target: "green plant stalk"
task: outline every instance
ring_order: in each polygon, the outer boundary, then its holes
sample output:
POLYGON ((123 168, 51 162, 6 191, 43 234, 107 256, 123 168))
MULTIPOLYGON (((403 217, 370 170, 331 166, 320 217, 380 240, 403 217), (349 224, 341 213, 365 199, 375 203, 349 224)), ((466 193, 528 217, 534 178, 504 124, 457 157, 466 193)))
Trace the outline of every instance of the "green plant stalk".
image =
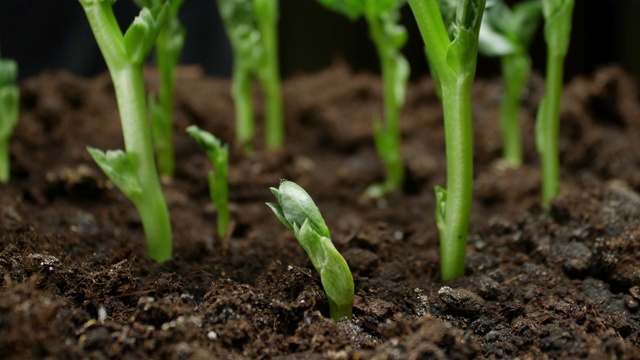
POLYGON ((224 172, 216 165, 216 170, 208 172, 208 180, 210 193, 210 197, 216 205, 217 211, 217 233, 220 239, 224 239, 226 237, 230 222, 230 216, 228 194, 228 183, 226 177, 227 175, 226 168, 224 172), (220 194, 224 194, 226 196, 220 196, 220 194))
POLYGON ((236 56, 234 60, 232 82, 232 95, 234 100, 236 111, 236 138, 239 143, 249 147, 254 135, 254 114, 252 100, 252 82, 251 73, 247 68, 242 65, 242 60, 236 56))
POLYGON ((392 191, 401 188, 404 181, 404 166, 401 151, 401 137, 399 121, 401 105, 398 101, 395 88, 398 74, 396 70, 397 51, 385 37, 380 22, 375 15, 371 16, 365 11, 370 30, 370 35, 376 47, 380 61, 383 84, 384 120, 375 122, 375 135, 377 152, 385 167, 386 173, 386 179, 384 185, 385 191, 392 191))
POLYGON ((268 148, 273 149, 281 147, 284 141, 284 128, 283 99, 279 69, 278 42, 277 25, 279 17, 278 0, 255 0, 255 4, 256 20, 262 37, 262 41, 264 48, 265 63, 263 68, 259 70, 258 74, 265 96, 265 143, 268 148))
POLYGON ((558 194, 560 181, 559 158, 559 145, 560 107, 562 91, 564 61, 569 47, 574 0, 542 0, 545 23, 544 33, 548 51, 546 76, 545 95, 539 107, 536 128, 536 143, 540 156, 542 172, 542 205, 543 209, 549 209, 551 200, 558 194))
POLYGON ((0 59, 0 182, 5 183, 9 181, 10 177, 10 139, 13 132, 19 116, 19 100, 20 94, 16 81, 18 69, 15 61, 7 59, 0 59))
POLYGON ((10 153, 9 138, 1 138, 0 141, 0 183, 8 183, 10 176, 10 153))
POLYGON ((140 195, 131 198, 140 215, 146 238, 148 255, 160 263, 172 258, 172 238, 171 225, 168 210, 158 178, 153 155, 151 133, 148 121, 142 72, 142 63, 136 63, 130 60, 126 50, 123 37, 109 2, 99 2, 80 0, 94 35, 108 67, 114 85, 122 126, 126 152, 131 160, 137 172, 142 191, 140 195))
MULTIPOLYGON (((467 238, 469 228, 473 183, 473 135, 471 103, 471 89, 475 73, 477 54, 477 33, 479 29, 478 19, 475 17, 475 34, 470 29, 460 28, 458 36, 451 42, 436 0, 408 0, 426 46, 426 52, 438 86, 442 95, 445 129, 447 172, 447 189, 436 188, 437 207, 436 220, 439 229, 441 252, 441 275, 443 280, 451 280, 463 275, 467 238)), ((464 4, 460 3, 463 7, 459 9, 461 19, 466 22, 470 22, 472 0, 462 0, 464 4)), ((484 1, 480 0, 474 4, 484 10, 484 1)))
MULTIPOLYGON (((171 33, 168 29, 164 28, 159 32, 156 44, 156 60, 160 75, 159 100, 160 105, 165 116, 161 117, 165 122, 153 125, 154 132, 153 137, 157 160, 158 170, 160 174, 172 177, 174 175, 175 161, 173 138, 174 89, 175 85, 176 62, 173 58, 173 53, 169 47, 171 33)), ((159 120, 154 117, 154 121, 159 120)))
POLYGON ((502 72, 505 83, 505 91, 503 100, 500 109, 500 123, 503 141, 504 141, 503 152, 503 158, 510 164, 514 166, 520 166, 523 160, 522 139, 519 117, 520 103, 522 94, 531 70, 531 61, 528 55, 524 54, 513 54, 501 57, 502 72))
POLYGON ((559 137, 560 115, 560 108, 563 78, 564 56, 555 56, 550 53, 547 59, 547 66, 545 90, 546 94, 539 110, 539 116, 537 126, 537 133, 541 146, 537 147, 541 158, 542 180, 542 204, 543 208, 548 209, 552 200, 559 192, 560 169, 559 158, 559 137))

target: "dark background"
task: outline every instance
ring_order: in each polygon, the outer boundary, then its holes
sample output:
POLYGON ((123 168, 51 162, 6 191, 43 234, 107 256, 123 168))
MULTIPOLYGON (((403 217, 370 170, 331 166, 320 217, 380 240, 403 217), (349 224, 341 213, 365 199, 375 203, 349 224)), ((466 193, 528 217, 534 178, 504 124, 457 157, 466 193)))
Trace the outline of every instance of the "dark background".
MULTIPOLYGON (((18 61, 22 78, 47 70, 65 68, 79 75, 88 76, 104 71, 105 66, 78 0, 0 0, 0 45, 3 57, 9 57, 18 61)), ((280 58, 283 77, 319 70, 338 60, 345 60, 357 71, 378 71, 377 55, 368 37, 366 22, 362 20, 352 22, 341 16, 324 9, 313 0, 280 0, 281 9, 280 28, 280 58)), ((596 67, 616 62, 640 80, 640 0, 576 0, 571 46, 566 63, 567 78, 579 73, 590 74, 596 67)), ((180 18, 187 30, 187 38, 181 61, 185 64, 201 64, 209 75, 228 76, 231 68, 231 56, 227 39, 220 22, 214 0, 186 0, 180 11, 180 18)), ((409 32, 410 39, 404 51, 412 66, 412 78, 423 76, 428 73, 422 49, 422 42, 408 5, 403 8, 403 21, 409 32)), ((131 0, 119 0, 114 7, 122 28, 126 28, 139 11, 131 0)), ((544 72, 546 47, 540 30, 531 49, 534 59, 534 69, 544 72)), ((477 77, 498 76, 498 60, 480 57, 477 77)))

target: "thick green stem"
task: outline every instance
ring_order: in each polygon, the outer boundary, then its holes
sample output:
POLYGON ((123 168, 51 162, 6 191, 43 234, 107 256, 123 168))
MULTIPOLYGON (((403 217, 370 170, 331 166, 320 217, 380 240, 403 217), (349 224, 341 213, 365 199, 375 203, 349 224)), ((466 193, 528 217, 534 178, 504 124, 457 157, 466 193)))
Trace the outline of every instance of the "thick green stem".
POLYGON ((464 274, 464 266, 467 238, 469 227, 473 185, 473 134, 471 104, 471 88, 474 77, 460 77, 449 87, 443 83, 443 104, 445 127, 447 169, 447 193, 445 209, 445 226, 440 231, 441 262, 442 280, 454 279, 464 274))
POLYGON ((252 82, 250 72, 240 64, 240 60, 235 60, 233 71, 233 76, 232 93, 236 110, 236 137, 239 143, 250 148, 250 144, 253 138, 254 130, 254 115, 252 101, 252 82))
POLYGON ((273 149, 281 147, 284 141, 284 128, 283 97, 282 93, 279 66, 277 22, 278 24, 278 1, 273 0, 263 5, 269 9, 263 16, 258 16, 257 19, 264 47, 265 55, 265 67, 259 72, 259 76, 265 96, 265 143, 267 147, 273 149))
POLYGON ((0 139, 0 183, 5 183, 9 181, 10 175, 10 167, 9 138, 5 139, 0 139))
POLYGON ((503 158, 509 163, 514 166, 520 166, 523 160, 522 139, 519 117, 520 103, 521 96, 529 75, 530 74, 531 64, 529 57, 525 54, 515 54, 502 57, 502 71, 505 83, 505 94, 500 109, 500 124, 504 144, 503 151, 503 158))
POLYGON ((160 263, 172 258, 172 240, 171 225, 168 210, 159 181, 154 160, 150 126, 148 121, 143 78, 142 73, 142 64, 135 64, 129 59, 121 32, 115 18, 109 2, 94 2, 90 5, 82 4, 95 37, 107 64, 114 85, 122 126, 126 152, 136 169, 141 188, 141 194, 132 199, 140 215, 147 241, 148 255, 160 263))
POLYGON ((559 182, 560 178, 559 163, 559 136, 560 114, 560 107, 563 79, 563 70, 564 56, 560 56, 550 53, 547 59, 546 84, 546 93, 541 108, 537 126, 540 158, 542 167, 542 204, 543 208, 548 209, 551 201, 559 192, 559 182))

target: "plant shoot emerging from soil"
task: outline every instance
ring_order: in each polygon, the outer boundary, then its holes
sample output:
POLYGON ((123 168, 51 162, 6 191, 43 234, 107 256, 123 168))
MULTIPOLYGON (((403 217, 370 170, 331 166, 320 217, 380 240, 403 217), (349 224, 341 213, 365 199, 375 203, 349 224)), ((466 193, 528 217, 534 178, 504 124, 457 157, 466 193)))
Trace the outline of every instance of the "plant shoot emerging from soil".
POLYGON ((292 231, 298 241, 310 258, 313 265, 320 275, 321 281, 329 301, 331 317, 336 323, 343 317, 351 318, 354 301, 354 284, 352 275, 347 263, 332 243, 329 231, 319 210, 307 192, 293 181, 282 181, 278 189, 271 187, 271 191, 276 197, 279 204, 267 203, 281 222, 292 231))
POLYGON ((486 0, 444 0, 442 14, 437 0, 408 0, 422 36, 431 70, 442 98, 444 114, 447 167, 447 189, 436 187, 436 222, 439 230, 441 251, 441 274, 444 281, 463 276, 467 237, 469 228, 473 182, 473 162, 471 92, 476 67, 478 44, 478 36, 486 0), (451 24, 444 24, 443 15, 451 19, 451 24), (448 26, 451 30, 451 39, 448 31, 448 26))
POLYGON ((356 1, 318 0, 321 4, 354 20, 361 16, 365 17, 369 26, 369 34, 376 47, 381 67, 384 89, 384 116, 381 121, 378 117, 374 121, 374 137, 376 149, 380 158, 386 169, 386 181, 382 184, 374 184, 367 189, 366 194, 371 197, 378 197, 402 187, 404 179, 404 168, 401 151, 400 111, 405 101, 406 85, 410 69, 407 61, 400 51, 407 39, 406 29, 398 23, 400 15, 400 9, 406 0, 364 0, 356 1))
POLYGON ((547 62, 545 95, 538 110, 536 128, 536 143, 540 157, 542 169, 542 207, 548 209, 551 201, 559 192, 560 173, 559 168, 559 139, 560 105, 562 92, 564 61, 569 48, 574 0, 541 0, 545 20, 544 35, 547 46, 547 62))
POLYGON ((217 216, 217 232, 220 239, 224 239, 227 235, 230 221, 228 187, 228 145, 223 145, 220 140, 210 133, 200 129, 197 126, 193 125, 186 129, 187 133, 194 138, 207 155, 212 163, 214 169, 208 173, 208 181, 211 201, 216 205, 218 213, 217 216))
POLYGON ((11 59, 0 59, 0 182, 5 183, 9 181, 10 175, 10 152, 9 141, 19 117, 19 89, 16 82, 18 69, 16 62, 11 59))
POLYGON ((254 134, 254 114, 252 104, 252 80, 255 75, 260 81, 265 97, 265 143, 268 148, 279 148, 284 142, 284 126, 283 103, 278 56, 277 25, 279 17, 278 0, 217 0, 219 10, 234 53, 232 93, 236 106, 236 139, 249 150, 254 134))
MULTIPOLYGON (((149 106, 151 117, 153 143, 155 150, 159 174, 172 177, 174 173, 173 120, 175 73, 176 69, 184 43, 185 35, 185 30, 181 25, 178 18, 178 11, 184 0, 170 1, 167 11, 167 18, 159 30, 156 42, 156 62, 160 76, 159 95, 159 103, 151 93, 149 99, 149 106)), ((146 7, 150 9, 158 9, 162 7, 165 1, 161 0, 135 0, 140 7, 146 7)))
POLYGON ((531 59, 528 53, 527 49, 536 30, 541 13, 541 5, 539 0, 530 0, 518 3, 510 9, 503 0, 488 0, 479 36, 479 51, 487 56, 495 56, 500 57, 503 78, 505 83, 505 92, 500 111, 500 124, 503 140, 503 159, 513 166, 521 165, 523 156, 522 139, 519 121, 520 99, 531 71, 531 59))
POLYGON ((160 184, 154 161, 150 127, 148 122, 142 68, 143 63, 150 51, 165 18, 169 3, 155 9, 143 8, 123 36, 115 18, 112 7, 115 0, 80 0, 94 35, 108 67, 114 85, 122 126, 126 151, 118 150, 105 152, 87 147, 94 160, 113 182, 135 205, 140 215, 147 241, 148 256, 159 262, 164 262, 172 257, 172 234, 168 210, 160 184))

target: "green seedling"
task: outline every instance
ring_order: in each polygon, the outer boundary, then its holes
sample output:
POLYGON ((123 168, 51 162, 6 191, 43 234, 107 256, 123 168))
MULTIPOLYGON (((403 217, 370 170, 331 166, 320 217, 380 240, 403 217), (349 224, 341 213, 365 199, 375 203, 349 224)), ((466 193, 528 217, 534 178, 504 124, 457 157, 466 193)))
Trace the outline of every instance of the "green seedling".
POLYGON ((88 146, 88 151, 96 162, 111 180, 134 204, 139 212, 146 237, 148 255, 160 263, 172 258, 172 234, 168 210, 160 184, 154 161, 150 127, 148 119, 142 70, 142 66, 150 51, 166 16, 169 3, 155 9, 143 8, 123 36, 112 9, 115 0, 79 0, 88 19, 91 28, 108 67, 114 85, 122 126, 126 151, 119 150, 103 152, 88 146))
POLYGON ((559 138, 560 106, 562 90, 564 61, 569 48, 574 0, 541 0, 544 18, 545 18, 544 35, 547 45, 547 61, 545 95, 538 110, 536 128, 536 143, 540 156, 542 172, 542 207, 548 210, 551 200, 558 194, 560 177, 559 164, 559 138))
POLYGON ((18 69, 16 62, 9 59, 0 59, 0 182, 5 183, 9 181, 10 175, 10 152, 9 141, 19 117, 19 89, 16 82, 18 69))
POLYGON ((265 97, 265 143, 268 148, 279 148, 284 142, 284 125, 283 102, 279 70, 278 53, 277 25, 279 16, 278 1, 274 0, 217 0, 218 7, 234 53, 232 93, 236 108, 236 139, 250 151, 254 133, 254 114, 252 104, 252 81, 255 76, 260 80, 265 97))
POLYGON ((208 181, 211 200, 216 205, 218 213, 217 216, 217 232, 220 239, 224 239, 226 237, 230 221, 228 187, 228 160, 229 154, 227 144, 223 145, 221 141, 209 132, 199 129, 197 126, 193 125, 186 129, 187 133, 196 140, 199 145, 205 152, 209 158, 213 166, 213 170, 208 173, 208 181))
POLYGON ((515 4, 511 10, 503 0, 488 0, 479 35, 479 51, 487 56, 500 57, 503 78, 505 82, 505 92, 500 111, 500 123, 503 140, 503 158, 510 164, 514 166, 521 166, 523 155, 521 133, 519 120, 520 100, 523 91, 531 71, 531 58, 527 50, 538 24, 542 8, 539 0, 529 0, 515 4))
POLYGON ((478 36, 486 0, 442 0, 443 10, 442 14, 437 0, 408 0, 419 27, 432 73, 442 98, 445 128, 447 171, 447 188, 436 187, 436 221, 440 236, 441 254, 441 275, 444 280, 454 279, 463 275, 467 237, 469 228, 473 182, 473 164, 471 90, 475 74, 478 48, 478 36), (443 16, 451 21, 446 24, 443 16))
MULTIPOLYGON (((184 0, 177 0, 169 3, 167 10, 166 20, 160 28, 155 42, 156 46, 155 55, 160 78, 158 101, 153 95, 149 94, 149 106, 151 117, 153 143, 155 150, 159 174, 172 177, 174 172, 173 119, 175 74, 184 43, 185 37, 185 30, 181 25, 178 18, 178 11, 184 0)), ((134 0, 141 8, 158 9, 164 5, 165 0, 134 0)))
POLYGON ((298 241, 310 258, 313 265, 320 275, 321 281, 329 302, 331 317, 336 323, 343 317, 351 318, 354 301, 354 284, 351 272, 345 260, 336 249, 331 240, 331 235, 319 210, 307 192, 293 181, 282 181, 278 189, 271 187, 271 191, 276 197, 279 204, 267 203, 284 226, 293 232, 298 241))
POLYGON ((401 188, 404 180, 404 166, 401 153, 400 111, 405 101, 406 85, 410 70, 409 64, 400 51, 407 39, 407 30, 399 23, 400 9, 404 4, 406 0, 354 0, 350 1, 330 0, 318 0, 321 4, 354 20, 362 16, 366 18, 369 28, 370 37, 375 44, 380 62, 384 88, 384 116, 382 121, 378 118, 374 119, 374 139, 377 152, 386 169, 386 181, 382 184, 374 184, 367 189, 365 194, 370 197, 380 197, 387 193, 401 188))

